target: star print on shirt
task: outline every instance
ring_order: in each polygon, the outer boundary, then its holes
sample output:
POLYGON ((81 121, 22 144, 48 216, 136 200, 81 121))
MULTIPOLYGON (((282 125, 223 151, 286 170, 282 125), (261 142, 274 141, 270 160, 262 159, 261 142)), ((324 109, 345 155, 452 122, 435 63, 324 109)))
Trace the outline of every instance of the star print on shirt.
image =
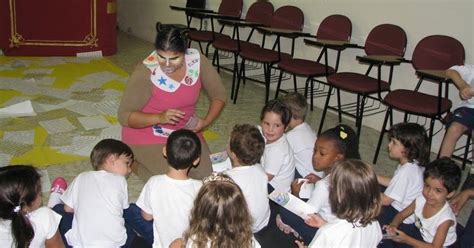
POLYGON ((167 86, 169 87, 168 88, 171 90, 172 90, 176 87, 172 84, 171 84, 167 86))
POLYGON ((160 84, 161 85, 166 85, 166 79, 163 77, 162 77, 158 80, 160 84))

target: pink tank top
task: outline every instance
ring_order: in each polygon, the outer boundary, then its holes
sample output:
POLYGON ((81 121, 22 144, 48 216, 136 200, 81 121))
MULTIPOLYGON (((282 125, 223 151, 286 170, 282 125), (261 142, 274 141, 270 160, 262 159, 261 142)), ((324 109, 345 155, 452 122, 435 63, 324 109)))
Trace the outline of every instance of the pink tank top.
POLYGON ((161 124, 150 127, 139 129, 123 127, 122 132, 122 139, 125 143, 135 145, 158 144, 165 144, 170 133, 176 130, 183 128, 188 121, 194 114, 196 105, 202 85, 199 71, 200 67, 200 55, 198 51, 194 49, 188 49, 185 54, 186 74, 181 82, 177 82, 170 78, 161 70, 156 58, 156 52, 154 52, 142 62, 151 70, 150 79, 152 83, 152 95, 142 110, 142 112, 149 113, 160 113, 170 108, 182 110, 186 114, 181 121, 175 125, 165 124, 161 124))

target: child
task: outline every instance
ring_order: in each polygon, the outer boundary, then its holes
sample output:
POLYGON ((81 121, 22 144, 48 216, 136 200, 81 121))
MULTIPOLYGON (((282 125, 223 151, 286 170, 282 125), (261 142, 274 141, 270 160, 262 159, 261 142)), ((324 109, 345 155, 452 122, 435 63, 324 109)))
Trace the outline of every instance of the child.
POLYGON ((296 178, 307 178, 311 183, 315 183, 318 180, 323 177, 323 171, 318 172, 314 170, 311 162, 314 146, 316 139, 316 134, 309 124, 305 122, 305 118, 307 110, 307 102, 305 97, 301 94, 297 92, 290 92, 281 99, 291 110, 292 116, 288 126, 290 129, 286 134, 288 142, 293 151, 295 160, 296 174, 296 178))
POLYGON ((277 99, 268 102, 261 111, 261 131, 266 141, 265 149, 261 160, 261 164, 268 177, 269 185, 269 193, 275 190, 283 192, 290 192, 290 185, 294 178, 295 168, 294 156, 290 146, 284 133, 291 119, 291 111, 281 100, 277 99))
POLYGON ((2 247, 15 247, 19 248, 30 247, 65 247, 58 230, 61 217, 49 208, 45 207, 41 207, 41 188, 40 175, 33 167, 20 165, 16 166, 8 166, 0 168, 0 243, 2 247))
POLYGON ((260 165, 258 164, 265 148, 265 142, 258 128, 252 125, 246 124, 241 125, 235 125, 232 131, 230 139, 229 149, 228 153, 232 163, 232 169, 225 172, 241 189, 244 195, 252 217, 252 231, 256 233, 266 227, 269 221, 270 215, 270 211, 267 188, 268 178, 260 165))
POLYGON ((245 198, 238 185, 233 182, 231 178, 223 174, 213 174, 203 180, 203 184, 194 202, 189 223, 189 227, 184 234, 184 238, 175 240, 170 247, 189 247, 215 247, 238 248, 256 248, 261 247, 252 234, 251 225, 252 221, 245 198))
POLYGON ((90 156, 91 163, 94 170, 81 173, 75 178, 61 197, 63 204, 55 205, 54 210, 64 215, 61 224, 61 231, 70 246, 79 247, 89 247, 94 246, 99 247, 119 247, 125 245, 127 240, 127 235, 123 215, 123 210, 128 208, 128 192, 126 178, 131 172, 130 167, 134 159, 132 151, 127 145, 120 141, 112 139, 104 139, 95 145, 90 156), (69 213, 73 213, 73 219, 69 213))
MULTIPOLYGON (((379 217, 379 221, 382 226, 389 224, 395 215, 404 209, 421 194, 423 187, 423 177, 424 165, 429 162, 429 141, 424 129, 421 125, 414 123, 400 123, 391 127, 388 133, 389 141, 388 148, 390 158, 398 160, 399 164, 392 178, 379 175, 377 178, 380 185, 387 187, 382 196, 383 209, 379 217)), ((410 224, 415 221, 414 216, 410 216, 404 220, 404 224, 410 224)))
MULTIPOLYGON (((330 177, 330 186, 329 199, 332 212, 338 217, 329 221, 324 220, 318 215, 312 215, 305 223, 319 228, 317 233, 309 245, 309 247, 376 247, 382 238, 382 234, 380 226, 377 221, 377 217, 380 212, 381 206, 381 197, 376 175, 371 165, 360 160, 347 159, 339 162, 333 166, 330 177)), ((301 243, 297 242, 301 248, 301 243)))
MULTIPOLYGON (((406 208, 395 216, 395 217, 389 225, 384 227, 387 231, 387 233, 392 240, 413 247, 420 247, 428 244, 432 247, 447 247, 453 244, 456 240, 456 218, 447 200, 454 195, 457 188, 460 182, 462 172, 458 166, 449 158, 441 158, 428 164, 423 175, 424 179, 424 186, 422 195, 418 197, 406 208), (406 233, 397 229, 401 222, 407 217, 414 213, 416 217, 416 221, 412 226, 413 233, 406 233)), ((393 242, 383 242, 387 244, 393 242)))
MULTIPOLYGON (((324 220, 329 221, 336 218, 331 209, 329 202, 329 183, 330 177, 328 177, 329 173, 336 162, 346 159, 360 159, 360 155, 358 149, 358 137, 353 129, 346 125, 339 125, 323 132, 316 141, 313 154, 312 161, 315 170, 324 172, 326 176, 316 183, 310 198, 307 202, 314 207, 314 212, 319 214, 324 220)), ((303 219, 296 215, 285 209, 281 209, 281 222, 277 219, 278 226, 286 233, 293 232, 295 236, 303 238, 305 243, 309 243, 313 238, 318 229, 305 224, 303 219)), ((292 185, 292 190, 294 194, 298 196, 301 184, 295 180, 292 185)))
POLYGON ((166 158, 168 163, 168 172, 164 175, 157 175, 150 178, 145 185, 136 203, 130 205, 130 209, 125 211, 125 218, 127 223, 151 245, 154 247, 168 247, 173 240, 182 236, 182 234, 188 227, 190 214, 193 202, 202 184, 200 181, 192 179, 188 177, 188 172, 192 167, 197 166, 200 160, 201 150, 201 144, 198 137, 192 130, 181 129, 173 132, 168 138, 166 146, 163 149, 163 154, 166 158))
POLYGON ((454 66, 446 71, 446 76, 449 77, 459 90, 459 94, 462 100, 453 113, 453 118, 447 122, 447 129, 440 150, 439 157, 451 157, 458 139, 467 131, 471 132, 474 126, 474 101, 472 98, 474 95, 474 65, 465 65, 463 66, 454 66))

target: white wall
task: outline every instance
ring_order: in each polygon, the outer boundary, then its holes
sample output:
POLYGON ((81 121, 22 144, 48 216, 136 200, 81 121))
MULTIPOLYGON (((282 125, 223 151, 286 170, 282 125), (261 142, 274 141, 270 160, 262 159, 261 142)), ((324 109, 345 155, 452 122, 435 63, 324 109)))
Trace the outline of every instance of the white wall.
MULTIPOLYGON (((363 45, 366 36, 374 26, 384 23, 393 23, 403 28, 407 34, 408 44, 405 57, 409 59, 417 42, 426 36, 434 34, 448 35, 457 39, 464 45, 466 52, 466 63, 474 64, 474 0, 468 0, 317 0, 273 0, 275 8, 285 5, 294 5, 300 7, 305 15, 305 24, 304 31, 314 33, 322 19, 331 14, 342 14, 348 16, 351 20, 353 25, 352 42, 363 45)), ((165 23, 185 23, 185 15, 181 12, 170 10, 169 5, 185 6, 185 0, 160 0, 156 1, 148 0, 118 0, 118 21, 120 29, 149 41, 154 41, 156 20, 165 23)), ((417 79, 410 64, 403 64, 395 69, 393 88, 413 88, 417 79)), ((361 49, 351 49, 343 52, 341 59, 340 71, 352 71, 365 72, 366 66, 357 63, 354 56, 363 54, 361 49)), ((296 57, 313 58, 319 53, 317 49, 304 46, 301 40, 297 46, 296 57)), ((377 129, 381 127, 383 115, 380 114, 364 119, 364 124, 377 129)), ((207 8, 217 10, 221 0, 207 0, 207 8)), ((435 137, 433 151, 437 151, 443 131, 435 137)), ((451 87, 451 98, 456 104, 458 101, 457 91, 451 87)), ((255 0, 244 0, 244 18, 246 10, 255 0)), ((434 93, 435 89, 432 84, 428 83, 426 89, 434 93)), ((322 106, 324 99, 318 99, 315 104, 322 106)), ((401 117, 396 115, 395 122, 401 121, 401 117)))

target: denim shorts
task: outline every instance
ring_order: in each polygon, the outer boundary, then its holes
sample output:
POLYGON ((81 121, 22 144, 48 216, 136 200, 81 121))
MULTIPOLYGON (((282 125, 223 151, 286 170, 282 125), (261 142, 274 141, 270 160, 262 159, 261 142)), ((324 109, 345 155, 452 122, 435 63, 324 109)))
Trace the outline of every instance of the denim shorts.
POLYGON ((468 128, 470 132, 474 127, 474 109, 465 107, 461 107, 457 109, 452 113, 451 113, 449 117, 447 118, 446 127, 447 129, 452 124, 450 123, 456 122, 461 124, 468 128))

